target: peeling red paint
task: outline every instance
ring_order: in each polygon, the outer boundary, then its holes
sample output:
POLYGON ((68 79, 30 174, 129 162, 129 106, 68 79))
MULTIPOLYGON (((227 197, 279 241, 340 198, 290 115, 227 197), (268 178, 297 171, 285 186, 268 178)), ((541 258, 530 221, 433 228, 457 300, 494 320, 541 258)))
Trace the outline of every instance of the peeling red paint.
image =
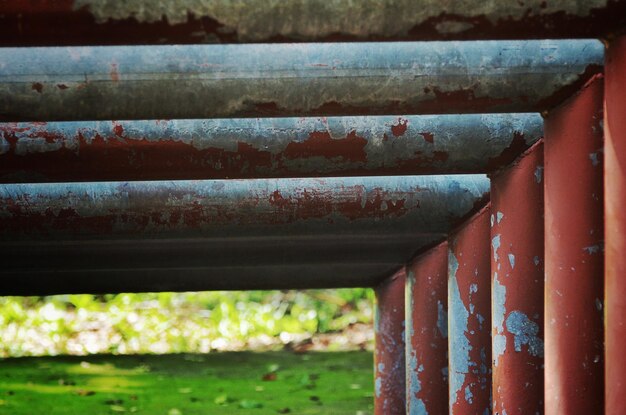
POLYGON ((448 248, 447 242, 443 242, 417 257, 407 265, 407 305, 410 318, 407 322, 407 360, 409 364, 407 370, 407 413, 415 413, 420 407, 418 399, 429 414, 448 414, 448 382, 447 297, 448 248), (414 381, 420 382, 414 385, 414 381))
POLYGON ((398 118, 398 123, 394 125, 391 126, 391 129, 392 133, 395 137, 399 137, 405 134, 408 124, 408 120, 400 118, 398 118))
POLYGON ((322 157, 330 159, 337 158, 353 162, 367 162, 367 155, 364 149, 368 142, 365 138, 357 136, 356 131, 352 130, 345 138, 339 139, 333 139, 328 132, 324 131, 312 132, 307 140, 302 142, 290 142, 284 150, 283 155, 290 159, 298 159, 314 157, 322 157))
POLYGON ((491 243, 493 354, 493 413, 514 412, 521 414, 543 413, 544 401, 544 266, 544 248, 543 145, 543 141, 538 141, 512 165, 491 176, 491 209, 493 216, 491 231, 491 243), (526 319, 520 325, 517 319, 518 315, 526 319))
POLYGON ((404 339, 405 327, 405 288, 406 274, 404 267, 375 288, 377 304, 376 310, 375 345, 374 363, 375 369, 375 384, 374 415, 400 415, 405 413, 405 343, 404 339))
POLYGON ((603 306, 604 289, 602 280, 603 268, 603 133, 601 124, 603 119, 603 76, 598 76, 578 94, 548 114, 545 120, 545 255, 545 281, 546 394, 546 415, 564 414, 580 415, 593 413, 604 406, 604 389, 603 306))
POLYGON ((490 209, 488 205, 468 220, 450 235, 448 241, 449 251, 454 258, 458 266, 454 274, 449 275, 449 279, 455 278, 462 305, 468 313, 466 331, 462 333, 449 329, 450 350, 459 346, 456 342, 460 336, 468 341, 467 361, 470 362, 467 374, 455 373, 455 368, 450 367, 450 376, 463 377, 463 382, 450 400, 452 404, 449 414, 478 414, 491 413, 491 285, 490 238, 490 209), (469 395, 470 399, 465 398, 469 395))
POLYGON ((605 60, 605 108, 604 117, 605 135, 604 156, 605 246, 605 337, 606 341, 605 352, 606 365, 605 370, 605 415, 620 415, 626 413, 626 312, 626 254, 626 184, 626 176, 624 168, 626 164, 626 92, 626 36, 622 36, 609 43, 605 60))

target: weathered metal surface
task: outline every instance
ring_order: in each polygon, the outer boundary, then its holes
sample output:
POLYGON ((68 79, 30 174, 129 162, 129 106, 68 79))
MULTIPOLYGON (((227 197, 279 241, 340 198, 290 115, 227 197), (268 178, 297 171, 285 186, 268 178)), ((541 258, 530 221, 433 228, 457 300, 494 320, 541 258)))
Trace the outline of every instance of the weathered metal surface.
POLYGON ((205 179, 350 175, 465 173, 485 172, 507 164, 543 135, 543 119, 536 113, 510 114, 297 118, 231 119, 27 123, 0 123, 0 182, 26 182, 124 180, 205 179))
POLYGON ((543 413, 544 403, 544 342, 543 338, 544 288, 543 146, 540 141, 511 166, 492 177, 491 198, 491 269, 493 274, 492 287, 492 372, 493 413, 515 415, 543 413))
POLYGON ((375 375, 375 386, 374 415, 403 415, 405 407, 405 291, 406 272, 403 267, 375 288, 376 299, 375 320, 375 351, 374 355, 375 375))
POLYGON ((238 236, 367 233, 379 234, 444 232, 488 194, 489 180, 483 175, 457 175, 453 176, 403 176, 347 178, 175 181, 23 184, 0 184, 0 240, 37 239, 43 240, 170 237, 234 237, 238 236))
POLYGON ((448 253, 447 242, 443 242, 422 254, 407 265, 406 300, 406 325, 408 330, 406 345, 406 414, 428 414, 432 415, 448 413, 448 340, 447 289, 448 253))
POLYGON ((603 62, 603 45, 597 40, 544 40, 538 41, 417 42, 308 44, 187 45, 100 47, 1 48, 0 56, 0 120, 23 121, 211 118, 246 116, 372 115, 478 112, 518 112, 543 110, 559 102, 580 86, 588 76, 600 70, 603 62))
POLYGON ((549 415, 570 414, 591 414, 604 407, 603 280, 603 86, 603 78, 599 76, 569 101, 549 113, 545 126, 546 134, 544 146, 545 156, 545 360, 546 401, 545 413, 549 415))
POLYGON ((261 265, 257 267, 233 265, 221 267, 187 267, 183 265, 173 268, 102 269, 85 271, 60 270, 48 269, 43 272, 16 272, 3 274, 0 283, 0 295, 41 295, 83 293, 152 292, 173 291, 227 290, 240 289, 252 290, 271 289, 299 289, 355 287, 374 286, 397 269, 397 265, 390 263, 330 262, 315 264, 261 265))
POLYGON ((626 184, 626 36, 615 40, 609 45, 606 64, 604 129, 605 135, 604 159, 605 219, 605 342, 606 363, 605 385, 606 389, 605 400, 607 415, 626 414, 626 254, 626 184))
POLYGON ((490 208, 486 207, 466 222, 448 238, 448 318, 449 374, 450 414, 490 414, 492 406, 491 396, 491 302, 490 221, 490 208))
POLYGON ((622 28, 626 22, 626 6, 622 0, 502 1, 367 0, 356 2, 337 0, 306 0, 286 1, 181 0, 158 2, 147 0, 42 0, 34 2, 29 0, 13 0, 0 3, 0 44, 24 45, 29 44, 118 44, 287 41, 402 39, 490 39, 576 37, 597 37, 622 28))
POLYGON ((108 240, 0 242, 0 282, 0 293, 43 295, 76 292, 87 289, 97 292, 126 292, 139 289, 146 291, 189 289, 203 290, 214 289, 247 289, 262 287, 267 289, 306 288, 342 286, 371 286, 378 282, 380 277, 401 266, 419 249, 445 237, 441 234, 424 234, 376 235, 359 234, 317 236, 230 238, 108 240), (290 276, 282 269, 299 270, 290 276), (150 274, 160 269, 158 279, 150 274), (347 264, 358 264, 358 268, 350 269, 347 264), (177 277, 165 278, 168 271, 177 277), (81 278, 86 279, 89 283, 77 283, 81 278))

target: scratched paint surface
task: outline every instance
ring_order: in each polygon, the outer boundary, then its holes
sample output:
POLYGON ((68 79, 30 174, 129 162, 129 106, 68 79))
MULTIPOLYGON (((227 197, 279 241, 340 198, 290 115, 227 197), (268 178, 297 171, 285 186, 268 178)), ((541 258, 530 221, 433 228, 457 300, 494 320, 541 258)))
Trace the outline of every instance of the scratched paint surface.
POLYGON ((338 0, 255 1, 211 0, 178 0, 163 2, 144 0, 117 1, 113 0, 46 0, 34 2, 27 0, 12 0, 0 4, 0 12, 6 33, 4 43, 50 43, 52 33, 61 44, 130 43, 172 43, 298 41, 350 39, 442 39, 509 38, 594 37, 623 24, 623 2, 607 0, 527 1, 523 3, 512 1, 482 1, 468 0, 456 1, 366 0, 355 3, 338 0))
POLYGON ((490 210, 487 206, 470 219, 450 236, 448 242, 449 259, 448 266, 449 353, 450 401, 450 414, 491 414, 491 301, 490 264, 490 210))
POLYGON ((374 364, 375 368, 375 387, 374 410, 375 415, 403 415, 405 407, 405 289, 406 273, 404 267, 376 287, 375 344, 374 364))
POLYGON ((407 368, 406 413, 413 415, 429 415, 444 414, 448 412, 448 339, 447 274, 448 252, 447 243, 443 242, 413 260, 407 267, 406 308, 406 318, 408 331, 406 357, 407 368))
POLYGON ((229 119, 28 123, 0 123, 0 179, 6 182, 27 181, 152 180, 167 179, 201 179, 392 174, 470 173, 487 171, 506 164, 543 135, 543 121, 537 113, 464 115, 302 118, 229 119))
POLYGON ((598 77, 560 107, 551 111, 546 119, 545 160, 546 297, 545 322, 546 354, 546 414, 589 414, 604 406, 604 385, 603 308, 604 290, 602 277, 604 244, 603 219, 603 77, 598 77))
POLYGON ((624 278, 626 273, 626 215, 624 208, 626 204, 626 175, 624 168, 626 161, 626 38, 622 36, 611 43, 608 48, 606 66, 604 123, 605 127, 605 172, 604 176, 605 196, 605 242, 606 246, 605 261, 605 284, 606 370, 606 415, 614 415, 626 413, 626 340, 626 282, 624 278))
POLYGON ((491 250, 492 294, 492 375, 493 413, 516 415, 543 413, 544 401, 544 370, 543 309, 544 287, 543 144, 541 140, 509 167, 495 174, 491 181, 491 250))
POLYGON ((483 175, 457 175, 453 176, 399 176, 356 178, 227 180, 25 184, 0 184, 0 240, 28 239, 155 237, 184 236, 189 237, 315 234, 334 233, 387 233, 444 232, 456 221, 471 210, 488 192, 488 179, 483 175))
POLYGON ((389 114, 536 111, 553 105, 565 97, 591 74, 600 70, 603 62, 603 44, 596 40, 543 40, 533 41, 422 42, 206 45, 34 48, 0 48, 0 119, 8 121, 94 120, 203 118, 248 116, 363 115, 389 114))

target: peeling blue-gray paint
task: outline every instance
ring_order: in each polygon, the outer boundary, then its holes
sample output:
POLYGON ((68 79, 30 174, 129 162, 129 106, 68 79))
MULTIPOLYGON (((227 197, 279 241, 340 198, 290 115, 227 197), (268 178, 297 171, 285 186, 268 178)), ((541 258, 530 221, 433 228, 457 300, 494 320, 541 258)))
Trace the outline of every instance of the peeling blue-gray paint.
POLYGON ((534 173, 536 182, 539 183, 541 183, 543 176, 543 166, 537 166, 534 173))
POLYGON ((472 283, 470 286, 470 294, 475 293, 477 293, 478 289, 478 285, 476 283, 472 283))
POLYGON ((382 391, 382 380, 380 377, 376 377, 375 382, 375 393, 377 398, 380 398, 382 391))
POLYGON ((596 167, 599 163, 598 153, 596 152, 591 152, 593 153, 589 153, 589 159, 591 160, 592 166, 596 167))
POLYGON ((506 350, 506 337, 502 334, 497 334, 493 336, 493 351, 492 349, 494 364, 496 366, 498 366, 498 361, 500 356, 504 354, 506 350))
POLYGON ((450 370, 450 408, 456 402, 457 394, 462 390, 465 380, 465 376, 469 373, 471 364, 470 359, 470 354, 471 346, 467 337, 469 313, 462 300, 456 276, 456 271, 459 267, 455 257, 450 251, 449 256, 450 269, 449 280, 449 306, 451 315, 450 322, 449 358, 450 370))
POLYGON ((500 247, 501 243, 501 236, 502 235, 498 234, 492 238, 492 243, 494 259, 497 263, 499 259, 498 252, 497 252, 500 247))
POLYGON ((510 253, 508 255, 509 262, 512 269, 514 269, 515 265, 515 258, 514 254, 510 253))
POLYGON ((410 408, 409 415, 429 415, 424 402, 422 399, 416 398, 411 402, 410 408))
POLYGON ((598 244, 596 245, 588 246, 583 248, 584 252, 585 250, 589 255, 598 253, 602 251, 602 246, 598 244))
POLYGON ((437 305, 438 309, 438 313, 437 326, 442 338, 448 338, 448 318, 446 308, 442 302, 438 300, 437 305))
POLYGON ((503 333, 504 331, 504 322, 506 311, 506 287, 499 283, 497 271, 494 275, 492 298, 493 306, 492 315, 493 319, 492 323, 495 330, 495 333, 493 337, 493 353, 494 365, 497 366, 499 357, 506 351, 506 338, 503 333))
POLYGON ((537 266, 539 265, 540 261, 540 260, 539 256, 534 256, 533 261, 534 265, 537 266))
POLYGON ((499 224, 502 220, 504 216, 505 215, 501 212, 497 212, 497 223, 499 224))
POLYGON ((544 344, 542 339, 538 337, 539 329, 539 324, 533 321, 524 313, 518 310, 513 310, 507 318, 506 323, 508 331, 514 335, 514 348, 516 352, 521 352, 523 344, 524 345, 528 346, 528 351, 532 356, 543 357, 544 353, 544 344))
POLYGON ((465 397, 464 395, 464 397, 466 402, 470 404, 474 403, 473 402, 473 394, 471 390, 470 385, 467 385, 464 390, 465 397))

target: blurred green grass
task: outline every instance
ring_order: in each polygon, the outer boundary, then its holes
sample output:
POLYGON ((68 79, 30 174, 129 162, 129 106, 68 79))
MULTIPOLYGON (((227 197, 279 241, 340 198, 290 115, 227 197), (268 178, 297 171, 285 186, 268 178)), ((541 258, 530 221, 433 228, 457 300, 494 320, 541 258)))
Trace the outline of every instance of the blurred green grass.
MULTIPOLYGON (((101 296, 87 295, 68 295, 45 297, 0 297, 0 357, 71 354, 80 355, 99 353, 124 354, 149 353, 206 353, 212 351, 245 350, 272 350, 303 341, 321 333, 341 332, 356 324, 371 326, 373 318, 373 291, 369 289, 337 289, 333 290, 217 292, 114 294, 101 296)), ((358 349, 372 346, 351 343, 351 335, 345 335, 342 344, 327 343, 327 349, 358 349)))
POLYGON ((2 359, 2 371, 0 375, 0 414, 23 415, 41 414, 52 415, 107 414, 132 413, 156 415, 245 414, 304 414, 363 415, 372 413, 373 370, 371 352, 297 353, 283 351, 262 353, 246 352, 229 352, 200 355, 196 354, 124 356, 107 355, 24 358, 2 359))

